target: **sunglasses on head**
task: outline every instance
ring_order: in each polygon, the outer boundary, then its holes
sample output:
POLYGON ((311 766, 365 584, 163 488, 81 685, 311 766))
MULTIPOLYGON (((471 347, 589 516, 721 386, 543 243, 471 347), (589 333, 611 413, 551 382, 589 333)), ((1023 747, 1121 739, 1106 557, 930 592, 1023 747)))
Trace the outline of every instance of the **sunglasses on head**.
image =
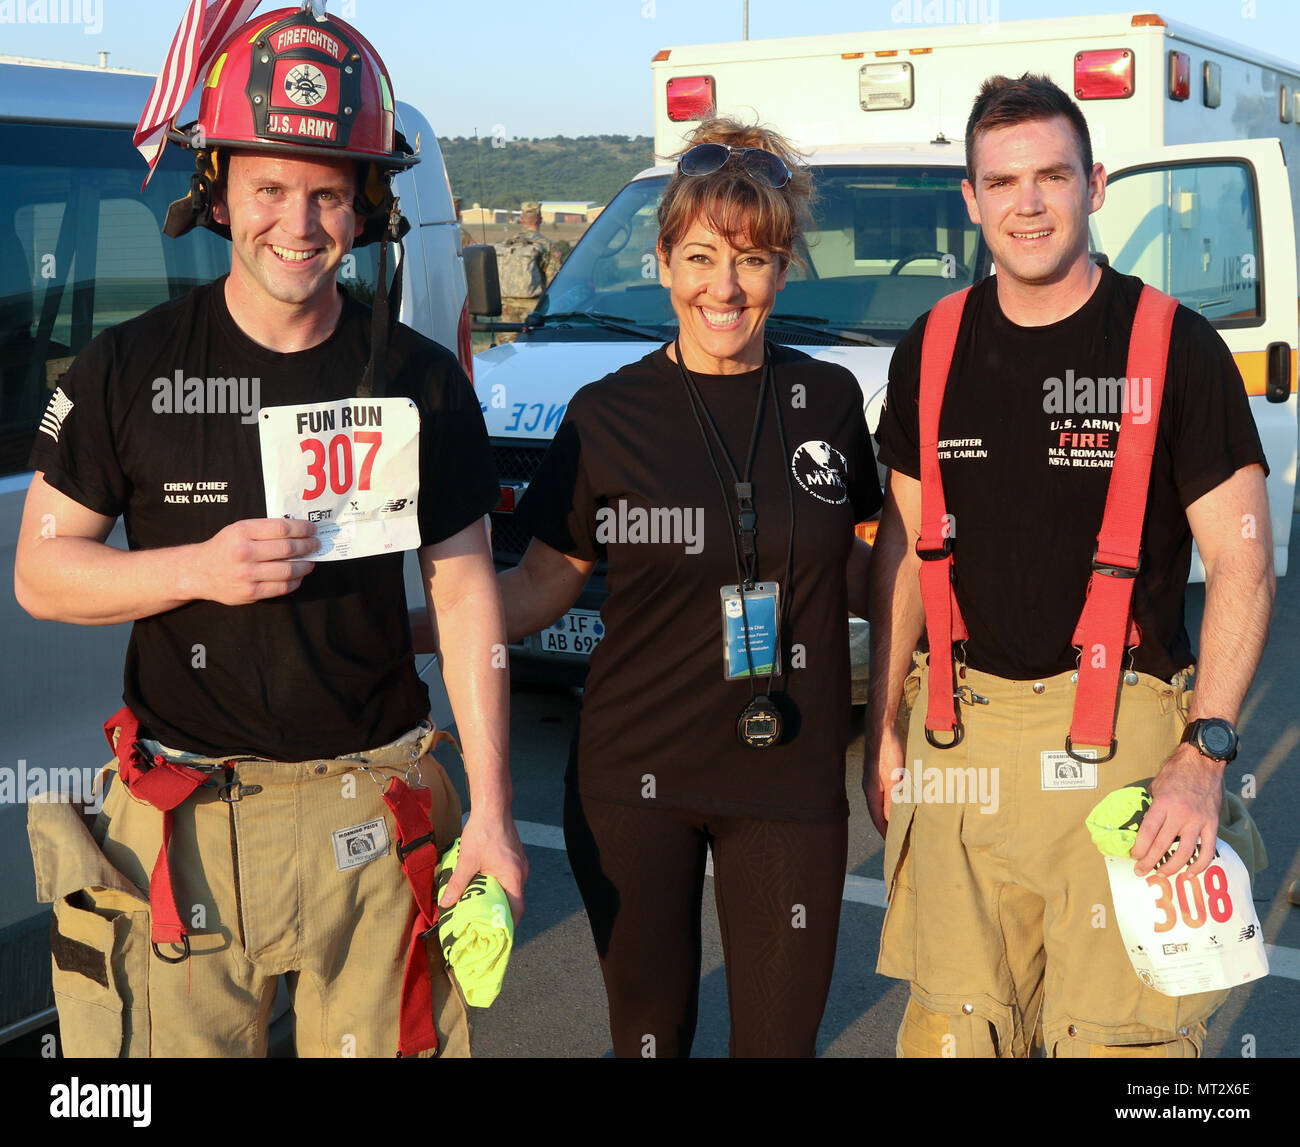
POLYGON ((704 176, 720 171, 733 157, 748 175, 772 189, 782 189, 792 178, 792 173, 780 157, 763 149, 750 147, 735 147, 719 143, 702 143, 692 147, 682 154, 678 163, 678 170, 685 176, 704 176))

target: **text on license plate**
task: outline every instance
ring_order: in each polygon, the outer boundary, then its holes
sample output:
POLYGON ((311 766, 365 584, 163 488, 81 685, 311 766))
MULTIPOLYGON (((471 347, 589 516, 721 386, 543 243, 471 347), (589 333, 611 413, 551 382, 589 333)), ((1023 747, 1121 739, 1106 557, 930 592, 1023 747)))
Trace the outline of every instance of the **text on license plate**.
POLYGON ((541 631, 539 635, 541 651, 545 653, 589 655, 604 637, 604 627, 596 610, 572 610, 554 624, 541 631))

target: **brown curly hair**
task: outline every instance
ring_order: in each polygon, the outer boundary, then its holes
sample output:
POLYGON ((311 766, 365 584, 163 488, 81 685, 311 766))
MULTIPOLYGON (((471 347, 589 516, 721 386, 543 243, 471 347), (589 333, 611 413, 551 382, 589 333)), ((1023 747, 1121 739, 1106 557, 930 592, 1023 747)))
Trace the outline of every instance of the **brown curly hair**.
POLYGON ((718 143, 736 147, 757 147, 780 157, 792 173, 792 180, 779 190, 768 187, 731 162, 708 176, 688 176, 675 171, 658 208, 659 244, 666 258, 698 218, 735 248, 748 245, 777 254, 783 266, 801 260, 795 249, 810 209, 813 183, 800 155, 782 135, 764 126, 745 124, 733 118, 715 117, 700 124, 686 139, 686 146, 669 158, 676 160, 689 148, 702 143, 718 143))

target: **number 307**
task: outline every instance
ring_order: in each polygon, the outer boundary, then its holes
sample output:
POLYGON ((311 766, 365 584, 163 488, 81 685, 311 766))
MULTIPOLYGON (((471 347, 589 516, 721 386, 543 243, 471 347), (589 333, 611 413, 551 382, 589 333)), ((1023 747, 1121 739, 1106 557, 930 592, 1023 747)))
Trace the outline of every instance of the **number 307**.
POLYGON ((368 447, 359 467, 357 490, 370 490, 371 471, 382 440, 382 431, 357 431, 351 436, 341 433, 334 436, 327 446, 318 438, 305 438, 300 443, 300 451, 311 456, 307 465, 307 474, 314 484, 304 489, 302 499, 307 502, 321 496, 328 486, 335 494, 342 495, 352 488, 354 471, 353 444, 368 447))

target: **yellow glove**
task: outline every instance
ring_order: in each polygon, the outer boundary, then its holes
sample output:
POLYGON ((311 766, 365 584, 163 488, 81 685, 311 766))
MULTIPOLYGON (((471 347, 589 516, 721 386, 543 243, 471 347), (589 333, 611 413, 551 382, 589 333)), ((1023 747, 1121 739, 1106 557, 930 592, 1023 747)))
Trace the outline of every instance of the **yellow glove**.
MULTIPOLYGON (((480 873, 474 876, 454 906, 440 910, 437 927, 440 945, 469 1006, 488 1007, 499 994, 513 942, 514 922, 505 893, 497 879, 480 873)), ((441 893, 450 879, 458 858, 459 837, 440 859, 436 895, 441 893)))
POLYGON ((1153 801, 1145 786, 1130 786, 1113 791, 1101 800, 1088 815, 1085 822, 1094 843, 1103 855, 1119 857, 1130 857, 1143 817, 1153 801))

